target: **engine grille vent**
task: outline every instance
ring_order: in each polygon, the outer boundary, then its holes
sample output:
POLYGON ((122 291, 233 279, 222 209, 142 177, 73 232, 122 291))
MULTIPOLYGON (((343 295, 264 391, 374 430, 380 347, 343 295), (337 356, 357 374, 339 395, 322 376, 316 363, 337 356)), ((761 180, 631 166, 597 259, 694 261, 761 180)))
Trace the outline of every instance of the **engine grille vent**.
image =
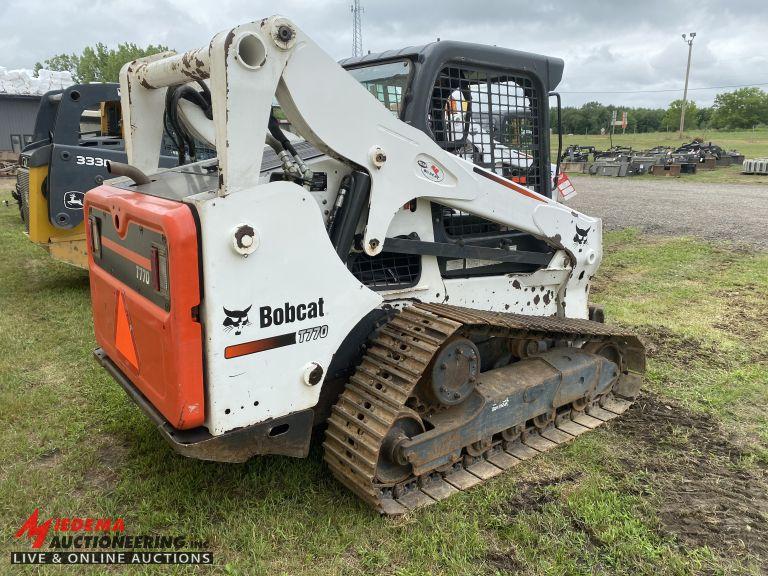
POLYGON ((443 206, 441 206, 442 214, 442 220, 446 235, 452 238, 464 238, 476 236, 485 236, 494 235, 510 231, 510 228, 477 216, 443 206))
POLYGON ((26 231, 29 232, 29 173, 27 169, 23 168, 19 168, 17 172, 17 189, 20 194, 21 200, 21 211, 26 231))
POLYGON ((410 287, 416 285, 420 277, 421 271, 421 259, 420 255, 392 253, 385 251, 376 256, 372 257, 362 253, 349 254, 348 268, 355 277, 368 287, 374 290, 380 290, 410 287))

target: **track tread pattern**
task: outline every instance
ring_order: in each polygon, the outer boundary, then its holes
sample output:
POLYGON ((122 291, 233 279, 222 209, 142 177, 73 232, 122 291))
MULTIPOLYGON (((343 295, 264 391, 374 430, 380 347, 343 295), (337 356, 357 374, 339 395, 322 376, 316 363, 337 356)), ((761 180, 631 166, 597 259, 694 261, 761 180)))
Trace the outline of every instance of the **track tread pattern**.
POLYGON ((482 329, 507 337, 520 334, 567 338, 610 338, 625 342, 631 347, 642 350, 642 346, 633 334, 588 320, 553 317, 537 317, 506 313, 481 311, 440 304, 419 304, 402 310, 375 334, 362 361, 348 382, 329 418, 324 447, 324 458, 334 476, 346 487, 382 514, 399 515, 430 504, 472 487, 598 426, 624 412, 631 404, 630 400, 610 397, 603 401, 602 406, 590 405, 586 411, 569 414, 539 433, 526 433, 520 442, 504 443, 503 449, 497 446, 482 457, 458 462, 449 469, 390 485, 379 484, 376 477, 377 464, 387 433, 397 420, 409 411, 405 403, 430 367, 430 362, 444 343, 463 328, 482 329))

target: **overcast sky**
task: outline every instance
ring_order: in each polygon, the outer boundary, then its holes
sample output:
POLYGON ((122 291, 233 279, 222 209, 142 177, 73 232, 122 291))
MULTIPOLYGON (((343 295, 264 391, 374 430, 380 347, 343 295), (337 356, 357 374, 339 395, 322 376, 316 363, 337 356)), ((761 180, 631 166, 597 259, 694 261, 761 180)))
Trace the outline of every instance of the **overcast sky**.
MULTIPOLYGON (((559 88, 566 104, 577 105, 590 100, 627 105, 663 106, 682 95, 687 49, 680 34, 696 31, 689 96, 699 104, 710 105, 718 90, 695 90, 700 87, 757 84, 768 90, 768 4, 767 0, 696 1, 648 0, 629 2, 604 2, 596 0, 579 0, 566 2, 501 0, 446 0, 419 2, 412 0, 363 0, 363 49, 374 52, 433 41, 436 37, 490 44, 556 56, 565 59, 565 76, 559 88)), ((0 67, 29 68, 53 54, 79 51, 99 41, 112 46, 127 40, 141 45, 163 43, 179 51, 204 46, 217 31, 279 12, 292 19, 336 60, 351 54, 352 22, 348 0, 326 0, 270 2, 259 0, 0 0, 0 67)))

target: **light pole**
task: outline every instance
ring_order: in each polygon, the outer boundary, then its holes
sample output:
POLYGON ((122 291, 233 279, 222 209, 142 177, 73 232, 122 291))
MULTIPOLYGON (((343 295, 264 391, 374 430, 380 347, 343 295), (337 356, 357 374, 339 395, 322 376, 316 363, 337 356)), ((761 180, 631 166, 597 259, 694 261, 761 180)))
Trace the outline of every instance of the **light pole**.
POLYGON ((692 46, 696 33, 691 31, 688 36, 684 33, 681 38, 687 43, 689 48, 685 78, 684 93, 682 105, 679 132, 679 138, 682 140, 685 123, 685 115, 687 104, 687 95, 689 75, 691 62, 692 46))

